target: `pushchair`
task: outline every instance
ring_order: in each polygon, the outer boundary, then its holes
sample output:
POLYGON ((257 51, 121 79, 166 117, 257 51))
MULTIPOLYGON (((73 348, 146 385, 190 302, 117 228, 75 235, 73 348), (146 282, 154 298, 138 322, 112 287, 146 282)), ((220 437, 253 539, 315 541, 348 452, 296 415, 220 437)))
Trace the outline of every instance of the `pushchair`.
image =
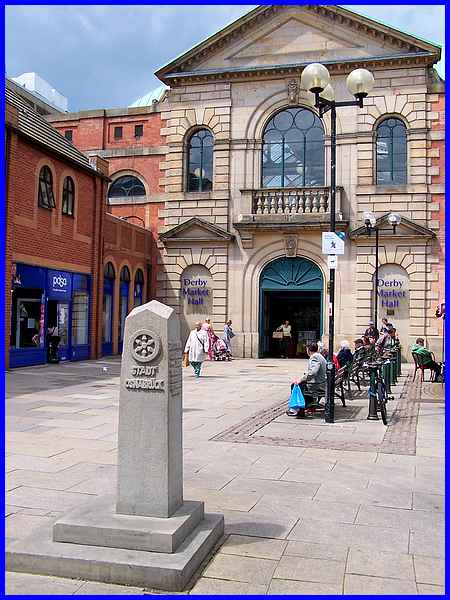
POLYGON ((222 339, 218 338, 214 344, 213 348, 214 360, 217 361, 221 361, 232 360, 232 356, 230 351, 227 348, 226 343, 222 339))

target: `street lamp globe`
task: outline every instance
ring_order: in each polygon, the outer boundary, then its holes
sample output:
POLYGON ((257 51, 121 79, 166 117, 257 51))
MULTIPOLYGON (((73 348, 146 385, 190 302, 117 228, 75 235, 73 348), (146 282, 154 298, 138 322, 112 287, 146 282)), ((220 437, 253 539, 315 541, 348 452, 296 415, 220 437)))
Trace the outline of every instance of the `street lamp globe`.
POLYGON ((328 84, 325 88, 320 94, 320 97, 325 99, 329 101, 334 101, 335 99, 335 95, 334 90, 331 84, 328 84))
POLYGON ((354 69, 348 76, 346 82, 347 87, 350 93, 358 99, 366 97, 373 87, 374 83, 374 78, 371 72, 366 69, 354 69))
POLYGON ((390 213, 388 216, 388 223, 394 227, 398 226, 401 222, 401 215, 400 215, 397 213, 390 213))
POLYGON ((301 87, 306 90, 308 90, 313 93, 321 93, 327 86, 330 82, 330 75, 326 67, 319 63, 312 63, 305 67, 301 76, 301 87))

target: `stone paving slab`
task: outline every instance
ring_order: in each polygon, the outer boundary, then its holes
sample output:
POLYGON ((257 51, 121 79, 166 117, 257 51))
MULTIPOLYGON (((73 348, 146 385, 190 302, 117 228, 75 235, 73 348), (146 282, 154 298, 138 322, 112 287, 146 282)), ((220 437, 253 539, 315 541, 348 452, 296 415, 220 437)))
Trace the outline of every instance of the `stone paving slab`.
MULTIPOLYGON (((355 395, 346 409, 337 404, 335 425, 325 425, 320 417, 302 422, 285 416, 288 383, 305 369, 306 362, 290 360, 237 360, 230 363, 207 363, 201 380, 196 381, 188 369, 184 369, 184 425, 185 499, 204 500, 207 512, 222 512, 226 518, 224 543, 187 588, 185 593, 238 595, 259 594, 313 595, 334 594, 443 594, 444 543, 444 406, 442 385, 409 381, 407 366, 394 402, 389 403, 390 427, 366 421, 367 391, 355 395), (306 431, 304 447, 291 443, 301 430, 306 431), (373 573, 372 563, 382 564, 381 573, 373 573), (229 439, 223 439, 223 432, 235 432, 229 439), (360 447, 365 432, 368 443, 360 447), (267 574, 260 580, 260 567, 267 574), (253 565, 245 573, 244 563, 253 565), (369 559, 375 550, 377 561, 369 559), (313 447, 318 440, 323 447, 313 447)), ((8 546, 62 517, 72 500, 114 492, 116 477, 116 437, 120 362, 116 358, 18 370, 8 373, 7 425, 9 446, 7 460, 10 495, 7 506, 8 546)), ((7 573, 8 593, 82 595, 158 593, 152 590, 17 573, 7 573)))

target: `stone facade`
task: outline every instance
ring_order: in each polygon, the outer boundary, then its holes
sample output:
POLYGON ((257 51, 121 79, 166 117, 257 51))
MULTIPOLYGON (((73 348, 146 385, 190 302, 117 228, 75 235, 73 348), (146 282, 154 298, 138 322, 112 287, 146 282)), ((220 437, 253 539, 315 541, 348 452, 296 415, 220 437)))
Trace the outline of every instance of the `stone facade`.
MULTIPOLYGON (((336 339, 353 339, 364 330, 371 315, 375 254, 374 241, 361 231, 364 211, 373 211, 380 220, 392 210, 400 214, 404 220, 394 236, 390 231, 380 233, 380 265, 402 266, 409 279, 409 319, 401 326, 405 348, 417 335, 425 335, 431 348, 440 353, 441 341, 434 309, 443 292, 443 83, 437 80, 432 66, 438 59, 439 49, 338 7, 271 7, 260 7, 156 73, 171 88, 161 112, 168 149, 163 165, 166 202, 160 216, 164 218, 164 234, 171 242, 162 241, 157 297, 183 312, 180 277, 186 267, 197 264, 210 268, 214 287, 213 324, 219 329, 226 317, 232 318, 238 336, 233 343, 237 356, 258 357, 260 332, 259 275, 268 262, 287 254, 286 236, 297 255, 314 261, 322 271, 326 288, 328 273, 326 258, 321 253, 321 231, 328 230, 329 215, 257 214, 251 196, 261 187, 262 137, 265 124, 280 109, 298 105, 315 111, 312 94, 300 89, 300 74, 305 63, 328 61, 337 100, 350 100, 345 84, 346 75, 355 67, 367 67, 374 73, 375 85, 363 108, 353 106, 337 110, 337 142, 338 226, 351 236, 336 273, 336 339), (400 118, 407 128, 407 184, 391 186, 375 185, 374 134, 377 125, 388 116, 400 118), (186 193, 186 142, 192 132, 201 127, 209 129, 214 137, 214 178, 211 192, 186 193), (234 235, 230 240, 207 232, 191 236, 188 227, 177 237, 177 227, 195 217, 234 235)), ((325 132, 325 166, 330 164, 330 123, 328 114, 322 119, 325 132)), ((322 294, 323 334, 327 336, 327 293, 322 294)), ((325 172, 325 186, 330 186, 329 165, 325 172)))

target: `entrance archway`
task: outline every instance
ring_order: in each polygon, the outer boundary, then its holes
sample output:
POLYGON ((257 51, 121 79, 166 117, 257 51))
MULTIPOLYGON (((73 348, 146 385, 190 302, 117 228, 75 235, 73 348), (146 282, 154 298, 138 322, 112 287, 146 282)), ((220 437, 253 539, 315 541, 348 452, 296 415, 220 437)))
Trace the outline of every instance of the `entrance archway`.
POLYGON ((286 319, 290 321, 292 328, 292 340, 289 351, 289 357, 306 357, 306 344, 319 339, 322 335, 323 321, 323 276, 318 266, 310 260, 298 257, 294 258, 281 257, 270 262, 263 270, 260 276, 259 357, 273 357, 280 356, 280 347, 279 340, 272 338, 272 334, 286 319))

